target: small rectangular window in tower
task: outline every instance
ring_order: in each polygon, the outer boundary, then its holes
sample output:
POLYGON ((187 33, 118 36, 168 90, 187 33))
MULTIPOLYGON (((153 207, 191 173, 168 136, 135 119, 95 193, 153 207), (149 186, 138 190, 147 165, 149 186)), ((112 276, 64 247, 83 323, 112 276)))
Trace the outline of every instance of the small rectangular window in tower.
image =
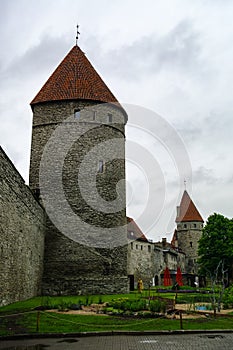
POLYGON ((133 251, 133 242, 131 242, 131 248, 133 251))
POLYGON ((143 250, 143 246, 141 244, 141 250, 143 250))
POLYGON ((99 160, 98 168, 98 172, 101 173, 105 172, 104 171, 104 161, 103 160, 99 160))
POLYGON ((191 240, 190 245, 191 248, 193 246, 193 242, 191 240))
POLYGON ((75 119, 80 119, 80 109, 77 109, 74 111, 74 115, 75 119))
POLYGON ((108 113, 108 122, 111 123, 112 123, 112 114, 108 113))
POLYGON ((194 223, 194 227, 195 229, 197 225, 194 223))
POLYGON ((148 252, 151 252, 151 246, 148 246, 148 252))
POLYGON ((95 111, 93 111, 93 121, 97 120, 96 119, 97 112, 95 111))

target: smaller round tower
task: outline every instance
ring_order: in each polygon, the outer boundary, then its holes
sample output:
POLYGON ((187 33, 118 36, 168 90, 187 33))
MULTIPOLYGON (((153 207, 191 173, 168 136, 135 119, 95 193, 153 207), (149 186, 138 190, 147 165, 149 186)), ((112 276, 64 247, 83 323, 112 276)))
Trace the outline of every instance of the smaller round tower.
POLYGON ((181 201, 180 206, 177 207, 177 216, 176 220, 177 226, 177 238, 178 248, 182 250, 186 255, 186 267, 185 269, 187 274, 191 279, 193 283, 198 271, 197 258, 198 260, 198 242, 201 238, 203 226, 203 219, 200 214, 190 197, 185 189, 181 201))

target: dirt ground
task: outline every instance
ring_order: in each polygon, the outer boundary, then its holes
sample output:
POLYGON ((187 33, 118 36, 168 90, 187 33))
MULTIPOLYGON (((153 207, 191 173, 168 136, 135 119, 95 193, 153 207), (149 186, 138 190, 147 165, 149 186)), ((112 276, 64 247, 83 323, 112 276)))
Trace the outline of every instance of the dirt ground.
MULTIPOLYGON (((170 318, 179 318, 179 310, 183 311, 182 312, 182 318, 185 319, 189 319, 206 318, 207 315, 209 315, 213 314, 213 310, 194 310, 194 305, 188 304, 176 304, 175 308, 177 312, 175 314, 175 312, 168 316, 170 318), (192 314, 192 311, 196 311, 194 312, 192 314), (184 312, 187 311, 187 313, 184 312)), ((52 312, 65 314, 80 315, 88 315, 105 316, 109 316, 100 312, 103 306, 104 305, 94 304, 93 305, 84 307, 82 307, 82 310, 69 310, 59 311, 56 309, 52 310, 48 310, 45 312, 52 312)), ((221 310, 220 314, 217 311, 217 315, 224 315, 233 312, 233 309, 226 309, 228 310, 221 310)), ((206 303, 199 303, 195 306, 204 306, 209 305, 206 303)))
MULTIPOLYGON (((193 305, 187 304, 176 304, 176 309, 184 311, 195 311, 201 313, 208 313, 212 314, 213 312, 213 310, 194 310, 193 305)), ((217 314, 227 314, 231 312, 233 312, 233 309, 221 309, 220 313, 217 312, 217 314)), ((207 303, 199 303, 194 305, 197 307, 198 306, 202 306, 211 305, 207 303)))

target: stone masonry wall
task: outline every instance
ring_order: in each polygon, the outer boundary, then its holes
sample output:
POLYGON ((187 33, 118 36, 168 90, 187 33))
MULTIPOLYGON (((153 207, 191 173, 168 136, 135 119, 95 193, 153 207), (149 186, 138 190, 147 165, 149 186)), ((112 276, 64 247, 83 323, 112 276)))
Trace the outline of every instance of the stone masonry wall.
POLYGON ((25 184, 23 179, 2 149, 0 147, 0 305, 8 304, 17 301, 33 297, 40 293, 43 264, 44 246, 44 211, 34 198, 30 189, 25 184))
POLYGON ((125 201, 125 144, 124 127, 126 118, 122 110, 112 105, 104 104, 98 105, 90 101, 60 101, 40 104, 33 106, 33 129, 30 172, 30 185, 33 190, 40 190, 42 203, 45 207, 49 216, 46 223, 46 235, 43 284, 43 294, 105 293, 128 292, 127 269, 127 239, 125 201), (42 168, 46 173, 43 184, 39 180, 39 172, 42 168), (50 147, 48 141, 53 140, 55 133, 57 142, 50 147), (100 159, 104 162, 101 172, 99 168, 100 159), (47 150, 49 157, 43 157, 47 150), (98 149, 105 145, 100 153, 98 149))
POLYGON ((198 273, 198 267, 197 263, 198 255, 198 241, 200 240, 202 233, 203 224, 199 222, 184 222, 186 223, 181 222, 183 223, 178 223, 177 228, 178 247, 186 254, 186 271, 187 273, 196 274, 198 273))
POLYGON ((176 251, 172 249, 167 249, 160 247, 155 244, 150 242, 134 241, 129 241, 128 248, 128 262, 127 267, 128 275, 134 276, 134 287, 136 288, 138 278, 142 278, 147 288, 148 286, 148 282, 153 280, 159 285, 163 285, 163 278, 162 278, 165 268, 168 267, 170 271, 176 271, 178 265, 183 273, 185 270, 185 254, 176 251))
POLYGON ((125 258, 127 247, 120 247, 119 250, 115 249, 103 251, 82 245, 70 239, 59 232, 54 225, 50 224, 46 237, 43 284, 43 294, 48 295, 66 295, 89 294, 99 294, 124 293, 127 291, 128 281, 125 269, 125 258))

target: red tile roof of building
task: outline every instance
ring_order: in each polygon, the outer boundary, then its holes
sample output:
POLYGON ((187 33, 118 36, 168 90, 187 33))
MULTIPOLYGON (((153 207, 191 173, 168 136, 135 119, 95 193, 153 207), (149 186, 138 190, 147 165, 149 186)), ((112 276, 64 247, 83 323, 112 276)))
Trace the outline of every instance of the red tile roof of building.
POLYGON ((180 205, 178 208, 178 212, 179 210, 176 220, 176 222, 188 222, 193 221, 204 222, 204 221, 196 207, 188 194, 186 190, 185 190, 182 197, 180 205))
POLYGON ((177 232, 176 228, 175 230, 171 241, 171 245, 174 247, 176 247, 176 243, 178 239, 177 232))
POLYGON ((53 73, 35 97, 32 101, 31 105, 42 102, 53 101, 77 99, 85 99, 109 103, 117 103, 118 101, 108 88, 82 51, 78 46, 74 46, 53 73))
POLYGON ((146 237, 138 226, 132 218, 127 217, 127 234, 129 239, 142 241, 147 242, 148 242, 147 238, 146 237))

